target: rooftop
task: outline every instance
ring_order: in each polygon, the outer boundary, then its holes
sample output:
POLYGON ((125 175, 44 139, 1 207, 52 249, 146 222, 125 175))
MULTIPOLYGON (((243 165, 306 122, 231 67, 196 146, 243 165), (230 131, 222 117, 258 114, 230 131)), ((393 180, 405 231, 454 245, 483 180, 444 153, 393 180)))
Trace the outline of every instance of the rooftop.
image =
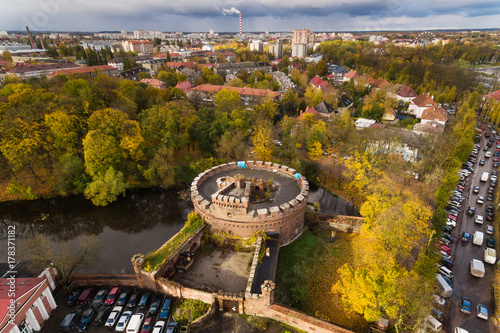
MULTIPOLYGON (((300 194, 301 190, 300 186, 297 180, 291 177, 279 173, 275 173, 269 170, 248 168, 240 168, 236 169, 220 172, 208 178, 199 186, 198 190, 201 196, 209 202, 212 202, 211 195, 218 191, 216 180, 222 177, 233 177, 238 174, 244 175, 246 179, 255 178, 259 178, 265 181, 272 178, 274 182, 278 184, 278 188, 274 195, 273 200, 262 201, 257 203, 250 202, 249 208, 254 209, 268 208, 286 203, 293 199, 300 194)), ((234 196, 238 197, 242 194, 234 189, 234 191, 226 192, 225 195, 234 196)))

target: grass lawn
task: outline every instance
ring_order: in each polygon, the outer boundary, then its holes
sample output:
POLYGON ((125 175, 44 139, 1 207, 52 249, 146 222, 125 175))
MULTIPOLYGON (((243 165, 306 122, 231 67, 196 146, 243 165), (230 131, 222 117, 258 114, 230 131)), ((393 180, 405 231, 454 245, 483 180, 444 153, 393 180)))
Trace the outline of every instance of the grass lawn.
POLYGON ((290 306, 298 310, 355 331, 360 332, 364 331, 367 324, 362 316, 351 313, 343 307, 339 296, 332 292, 332 287, 338 280, 338 270, 343 264, 352 262, 356 260, 355 249, 357 234, 337 233, 334 241, 330 243, 331 232, 316 230, 314 232, 305 231, 301 237, 291 244, 280 249, 276 279, 277 285, 275 296, 276 301, 286 306, 290 306))
POLYGON ((205 221, 196 214, 192 213, 188 216, 188 220, 183 228, 160 248, 154 252, 150 253, 145 256, 144 266, 144 270, 151 272, 161 267, 161 266, 179 247, 181 245, 190 237, 204 225, 205 221))

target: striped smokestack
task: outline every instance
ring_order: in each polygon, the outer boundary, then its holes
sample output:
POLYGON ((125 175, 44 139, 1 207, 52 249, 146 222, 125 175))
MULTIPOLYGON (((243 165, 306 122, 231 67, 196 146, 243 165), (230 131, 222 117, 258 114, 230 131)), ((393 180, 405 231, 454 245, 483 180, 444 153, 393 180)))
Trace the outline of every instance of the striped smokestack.
POLYGON ((241 15, 241 11, 239 14, 239 33, 241 39, 242 36, 242 26, 241 15))

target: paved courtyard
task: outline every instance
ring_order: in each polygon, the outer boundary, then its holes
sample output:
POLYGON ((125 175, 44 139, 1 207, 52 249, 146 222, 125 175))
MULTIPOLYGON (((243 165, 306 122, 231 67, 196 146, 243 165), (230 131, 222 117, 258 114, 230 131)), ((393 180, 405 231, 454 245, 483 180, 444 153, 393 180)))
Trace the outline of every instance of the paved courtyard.
POLYGON ((202 290, 216 292, 219 290, 223 290, 228 293, 234 293, 245 292, 254 252, 254 249, 242 251, 235 251, 229 248, 220 248, 210 243, 205 245, 197 251, 192 265, 187 271, 182 274, 176 274, 174 280, 187 286, 202 290))

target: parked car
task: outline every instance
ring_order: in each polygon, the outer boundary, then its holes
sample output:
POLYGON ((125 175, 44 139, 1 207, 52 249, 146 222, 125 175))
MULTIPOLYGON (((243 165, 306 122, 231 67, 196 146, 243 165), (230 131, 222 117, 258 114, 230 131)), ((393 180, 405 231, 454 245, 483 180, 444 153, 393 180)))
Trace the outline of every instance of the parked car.
POLYGON ((470 314, 471 312, 471 300, 466 297, 461 297, 460 307, 460 311, 466 314, 470 314))
POLYGON ((111 313, 111 308, 107 306, 105 306, 99 310, 96 317, 94 321, 94 325, 100 325, 104 324, 109 315, 110 311, 111 313))
POLYGON ((116 303, 116 305, 123 306, 126 304, 130 295, 130 290, 125 290, 121 292, 116 303))
POLYGON ((486 233, 489 234, 493 234, 494 232, 494 227, 491 225, 486 225, 486 233))
POLYGON ((447 226, 456 227, 456 221, 449 219, 448 219, 446 223, 447 226))
POLYGON ((94 298, 94 301, 93 301, 91 306, 95 308, 96 308, 103 304, 104 301, 107 295, 108 290, 105 288, 99 290, 94 298))
POLYGON ((464 232, 462 236, 462 242, 467 243, 469 242, 471 238, 471 234, 467 232, 464 232))
POLYGON ((443 232, 443 238, 444 238, 450 241, 451 242, 453 242, 453 237, 449 234, 445 232, 443 232))
POLYGON ((446 268, 451 269, 453 265, 453 264, 450 260, 443 258, 441 258, 441 262, 440 260, 441 265, 445 266, 446 268))
POLYGON ((475 208, 476 207, 470 206, 467 211, 467 212, 469 215, 473 215, 475 212, 475 208))
POLYGON ((451 234, 453 230, 451 227, 448 226, 444 226, 446 227, 443 227, 443 231, 449 234, 451 234))
POLYGON ((141 333, 150 333, 152 326, 152 317, 149 317, 145 319, 142 329, 140 332, 141 333))
POLYGON ((450 278, 449 278, 446 276, 442 274, 440 274, 447 284, 452 288, 453 288, 453 283, 450 278))
POLYGON ((175 322, 170 321, 167 326, 166 333, 178 333, 179 325, 175 322))
POLYGON ((77 301, 78 304, 87 304, 91 301, 94 296, 96 290, 94 290, 96 289, 91 287, 89 288, 84 289, 78 298, 77 301))
POLYGON ((494 213, 492 212, 487 212, 486 218, 490 221, 493 221, 494 219, 494 213))
POLYGON ((486 246, 491 248, 495 248, 495 241, 493 237, 487 237, 486 244, 486 246))
POLYGON ((115 287, 113 288, 112 288, 106 300, 106 304, 108 305, 112 305, 116 300, 119 294, 120 290, 120 288, 119 287, 115 287))
POLYGON ((479 186, 475 186, 473 190, 473 193, 477 193, 475 194, 479 193, 480 189, 480 187, 479 186))
POLYGON ((141 293, 139 292, 134 292, 131 296, 128 302, 127 306, 128 308, 132 308, 136 307, 138 302, 141 295, 141 293))
POLYGON ((127 325, 133 313, 131 312, 133 311, 125 311, 120 317, 116 325, 116 326, 115 330, 118 332, 125 331, 127 325))
POLYGON ((171 299, 167 298, 166 298, 160 312, 159 319, 168 319, 169 315, 170 315, 171 305, 171 299))
POLYGON ((72 291, 67 300, 67 305, 71 305, 70 306, 76 303, 77 300, 83 290, 83 288, 77 288, 72 291))
POLYGON ((149 312, 151 315, 155 315, 158 311, 160 307, 162 301, 162 297, 158 296, 156 296, 153 300, 150 307, 149 312))
POLYGON ((474 221, 474 222, 479 224, 483 224, 484 220, 483 216, 481 215, 476 215, 474 221))
POLYGON ((60 330, 64 332, 68 332, 75 328, 77 324, 80 319, 81 314, 81 310, 77 309, 70 312, 70 313, 66 315, 60 325, 60 330))
POLYGON ((441 297, 437 295, 434 294, 433 297, 433 302, 439 306, 442 307, 446 306, 445 305, 445 300, 441 297))
POLYGON ((77 328, 79 332, 83 332, 86 331, 92 322, 92 321, 96 315, 96 313, 95 309, 91 307, 86 310, 85 311, 82 316, 77 328))
POLYGON ((494 200, 494 196, 491 194, 490 193, 487 197, 487 201, 493 201, 494 200))
POLYGON ((484 202, 484 196, 478 196, 477 200, 475 201, 479 204, 483 204, 484 202))
POLYGON ((165 325, 165 321, 157 321, 153 329, 152 333, 163 333, 163 332, 165 325))
POLYGON ((482 318, 480 319, 488 320, 488 310, 486 306, 481 304, 478 304, 477 307, 477 317, 482 318))
POLYGON ((152 294, 148 293, 144 293, 141 297, 139 301, 139 309, 144 310, 148 308, 150 296, 152 294))
POLYGON ((105 326, 108 327, 113 327, 116 323, 117 322, 123 307, 119 306, 115 306, 109 315, 106 321, 105 326))

